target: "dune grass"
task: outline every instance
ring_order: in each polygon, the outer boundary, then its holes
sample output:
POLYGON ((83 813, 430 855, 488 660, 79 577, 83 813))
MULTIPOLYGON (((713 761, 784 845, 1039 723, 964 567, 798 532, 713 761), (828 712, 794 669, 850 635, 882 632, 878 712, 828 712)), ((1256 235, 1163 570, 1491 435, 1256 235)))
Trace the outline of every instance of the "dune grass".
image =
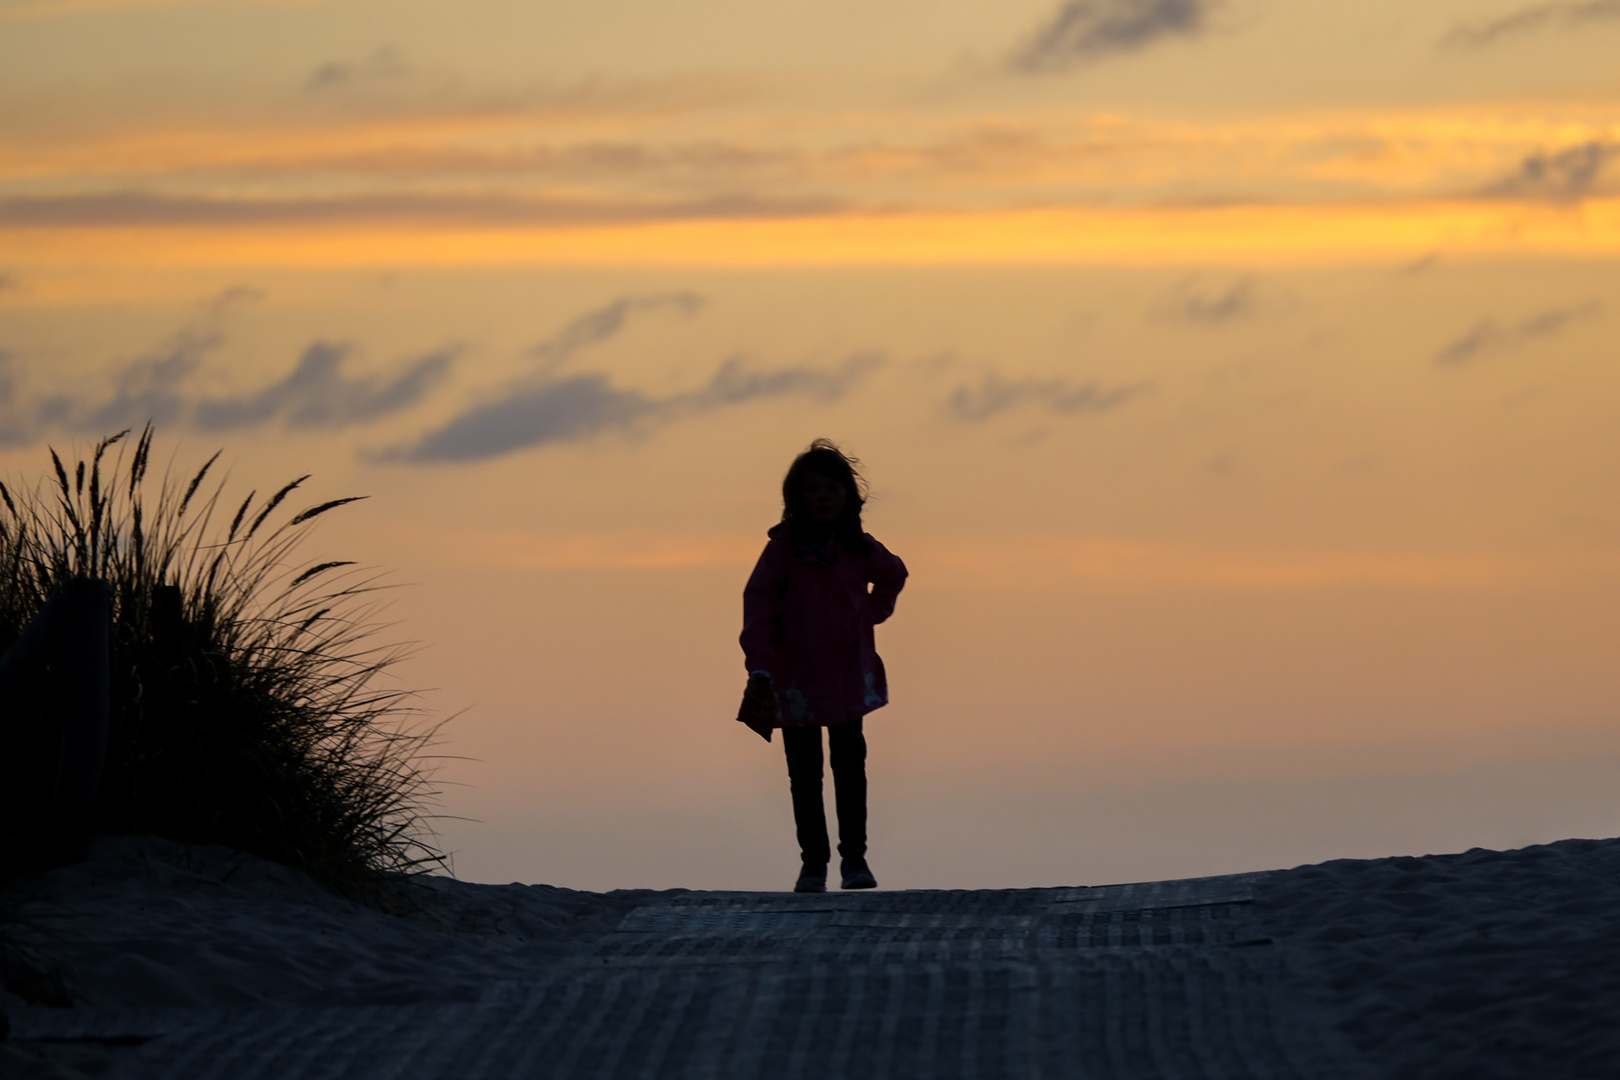
POLYGON ((310 871, 343 891, 371 895, 393 875, 441 866, 424 810, 433 795, 423 754, 430 737, 408 695, 383 677, 402 649, 377 642, 376 577, 348 562, 299 563, 298 548, 318 518, 358 499, 337 499, 293 511, 288 504, 308 477, 301 477, 262 499, 252 492, 238 504, 224 502, 224 481, 210 481, 219 453, 185 479, 150 479, 151 427, 130 441, 127 432, 101 440, 89 455, 69 466, 52 450, 53 477, 30 489, 0 488, 0 649, 10 644, 59 583, 81 574, 110 581, 114 609, 108 757, 92 825, 97 832, 152 833, 183 841, 224 844, 310 871))

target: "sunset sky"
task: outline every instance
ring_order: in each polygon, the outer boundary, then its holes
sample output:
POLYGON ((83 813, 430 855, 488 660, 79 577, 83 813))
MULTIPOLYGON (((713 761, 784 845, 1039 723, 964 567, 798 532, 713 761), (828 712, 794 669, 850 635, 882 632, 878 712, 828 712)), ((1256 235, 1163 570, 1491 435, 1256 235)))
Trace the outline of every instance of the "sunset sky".
POLYGON ((440 833, 462 877, 591 887, 787 888, 797 867, 782 754, 732 722, 743 681, 739 598, 793 454, 824 434, 864 460, 873 486, 867 526, 912 568, 894 620, 879 631, 894 703, 869 719, 873 867, 885 887, 1093 884, 1615 834, 1620 818, 1620 0, 1362 0, 866 0, 792 4, 766 0, 0 0, 0 472, 38 477, 45 452, 152 419, 179 469, 222 447, 241 491, 313 471, 311 498, 370 494, 317 532, 308 553, 390 568, 392 636, 423 644, 399 674, 444 726, 440 833))

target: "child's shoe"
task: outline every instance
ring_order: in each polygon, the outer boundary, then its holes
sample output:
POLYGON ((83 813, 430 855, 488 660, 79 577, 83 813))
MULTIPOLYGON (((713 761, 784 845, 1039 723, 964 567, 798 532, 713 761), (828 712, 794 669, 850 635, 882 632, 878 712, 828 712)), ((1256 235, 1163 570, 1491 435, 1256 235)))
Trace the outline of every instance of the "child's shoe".
POLYGON ((841 888, 845 890, 868 889, 877 888, 877 883, 864 858, 841 860, 841 888))
POLYGON ((822 893, 826 891, 827 868, 825 864, 816 864, 804 863, 793 890, 796 893, 822 893))

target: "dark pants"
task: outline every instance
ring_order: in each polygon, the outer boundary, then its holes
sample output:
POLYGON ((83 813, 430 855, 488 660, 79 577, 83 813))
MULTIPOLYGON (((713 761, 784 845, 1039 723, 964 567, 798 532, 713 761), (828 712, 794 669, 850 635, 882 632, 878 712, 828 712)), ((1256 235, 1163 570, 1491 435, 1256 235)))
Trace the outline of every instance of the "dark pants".
MULTIPOLYGON (((823 795, 823 753, 820 727, 791 727, 782 729, 798 840, 804 864, 825 865, 831 860, 823 795)), ((850 723, 827 727, 830 763, 835 785, 835 799, 839 830, 839 855, 846 860, 864 858, 866 847, 866 786, 865 767, 866 747, 860 718, 850 723)))

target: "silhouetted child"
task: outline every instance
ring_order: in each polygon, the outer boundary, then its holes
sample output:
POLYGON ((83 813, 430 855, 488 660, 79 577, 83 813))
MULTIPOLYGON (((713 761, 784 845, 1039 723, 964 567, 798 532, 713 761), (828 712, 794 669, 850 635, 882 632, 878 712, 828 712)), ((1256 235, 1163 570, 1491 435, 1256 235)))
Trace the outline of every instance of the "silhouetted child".
POLYGON ((823 775, 822 728, 826 727, 839 830, 842 889, 874 888, 877 884, 866 862, 866 790, 863 716, 889 701, 884 667, 875 649, 873 627, 890 616, 908 573, 902 561, 862 530, 863 481, 852 460, 828 440, 818 439, 794 460, 783 482, 783 512, 745 588, 742 644, 749 676, 741 717, 768 737, 772 727, 782 728, 802 867, 795 892, 824 892, 830 851, 822 792, 823 775))

